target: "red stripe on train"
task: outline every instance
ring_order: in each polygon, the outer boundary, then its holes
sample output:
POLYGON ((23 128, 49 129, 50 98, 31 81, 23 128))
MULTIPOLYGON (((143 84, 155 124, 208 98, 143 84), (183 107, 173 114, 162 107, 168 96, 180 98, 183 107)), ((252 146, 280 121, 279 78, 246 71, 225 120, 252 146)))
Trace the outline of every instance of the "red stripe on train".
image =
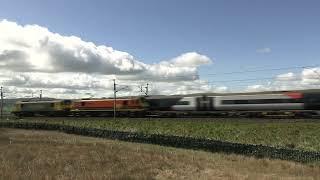
POLYGON ((299 99, 303 98, 303 94, 299 92, 289 92, 285 93, 285 95, 294 99, 299 99))

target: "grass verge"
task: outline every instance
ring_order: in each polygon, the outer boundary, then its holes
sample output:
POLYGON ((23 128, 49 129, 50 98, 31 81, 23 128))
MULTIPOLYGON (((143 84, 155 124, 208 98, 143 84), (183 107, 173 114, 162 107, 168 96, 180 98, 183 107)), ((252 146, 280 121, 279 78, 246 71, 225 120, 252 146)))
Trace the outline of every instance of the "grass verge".
POLYGON ((49 131, 39 131, 8 129, 0 129, 0 179, 108 179, 208 179, 212 178, 221 179, 271 179, 275 178, 284 179, 316 179, 320 173, 320 166, 317 164, 302 164, 277 160, 259 159, 235 155, 228 155, 189 150, 161 147, 161 146, 131 143, 71 135, 49 131))

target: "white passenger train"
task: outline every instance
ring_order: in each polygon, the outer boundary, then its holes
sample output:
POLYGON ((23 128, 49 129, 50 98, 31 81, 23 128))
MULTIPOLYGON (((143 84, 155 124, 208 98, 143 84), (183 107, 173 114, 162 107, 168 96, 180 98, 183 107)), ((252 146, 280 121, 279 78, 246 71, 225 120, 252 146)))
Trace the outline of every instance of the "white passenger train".
POLYGON ((319 113, 320 109, 320 93, 312 93, 290 92, 275 92, 277 93, 254 94, 236 94, 226 95, 210 96, 202 95, 204 96, 184 97, 180 98, 171 108, 171 110, 176 111, 186 111, 190 112, 192 111, 196 112, 199 111, 218 112, 223 111, 227 112, 242 111, 265 112, 270 111, 289 111, 293 112, 298 113, 309 111, 319 113))

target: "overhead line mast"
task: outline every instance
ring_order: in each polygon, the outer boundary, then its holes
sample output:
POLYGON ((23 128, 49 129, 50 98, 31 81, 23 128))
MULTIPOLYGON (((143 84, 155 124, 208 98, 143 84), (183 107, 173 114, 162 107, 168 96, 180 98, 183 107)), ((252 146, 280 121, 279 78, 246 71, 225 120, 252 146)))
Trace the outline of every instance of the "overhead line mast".
POLYGON ((148 96, 149 88, 149 84, 148 82, 144 88, 145 88, 145 92, 143 89, 141 84, 140 88, 140 92, 142 92, 146 95, 144 96, 148 96))
POLYGON ((40 90, 40 93, 39 98, 41 102, 42 99, 42 90, 40 90))
POLYGON ((0 90, 1 101, 0 114, 1 112, 0 118, 2 121, 3 117, 3 87, 1 87, 0 90))
POLYGON ((113 80, 113 85, 114 89, 113 87, 114 91, 114 121, 116 118, 116 91, 117 93, 116 88, 116 83, 114 78, 113 80))
POLYGON ((146 92, 145 93, 147 97, 148 95, 148 88, 149 84, 147 83, 146 87, 144 88, 146 88, 146 92))
POLYGON ((117 90, 117 88, 116 79, 113 79, 113 83, 114 97, 114 121, 116 118, 116 100, 117 96, 116 98, 116 93, 119 92, 119 91, 124 89, 128 87, 129 86, 126 86, 122 88, 117 90))

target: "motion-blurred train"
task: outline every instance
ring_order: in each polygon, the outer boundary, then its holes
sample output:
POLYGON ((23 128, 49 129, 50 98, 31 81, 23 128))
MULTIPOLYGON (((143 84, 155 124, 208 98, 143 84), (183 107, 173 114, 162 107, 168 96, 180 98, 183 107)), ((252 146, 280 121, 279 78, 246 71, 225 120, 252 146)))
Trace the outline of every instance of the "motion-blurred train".
POLYGON ((149 116, 170 117, 186 117, 229 116, 233 116, 237 117, 242 116, 246 117, 250 116, 254 117, 271 116, 275 115, 284 116, 299 116, 303 117, 320 115, 320 92, 280 91, 282 92, 248 93, 250 94, 224 94, 216 95, 202 94, 191 96, 160 96, 138 97, 128 98, 110 99, 92 99, 70 100, 34 101, 21 101, 16 103, 15 108, 12 113, 18 116, 113 116, 115 102, 116 112, 116 116, 141 117, 149 116))

